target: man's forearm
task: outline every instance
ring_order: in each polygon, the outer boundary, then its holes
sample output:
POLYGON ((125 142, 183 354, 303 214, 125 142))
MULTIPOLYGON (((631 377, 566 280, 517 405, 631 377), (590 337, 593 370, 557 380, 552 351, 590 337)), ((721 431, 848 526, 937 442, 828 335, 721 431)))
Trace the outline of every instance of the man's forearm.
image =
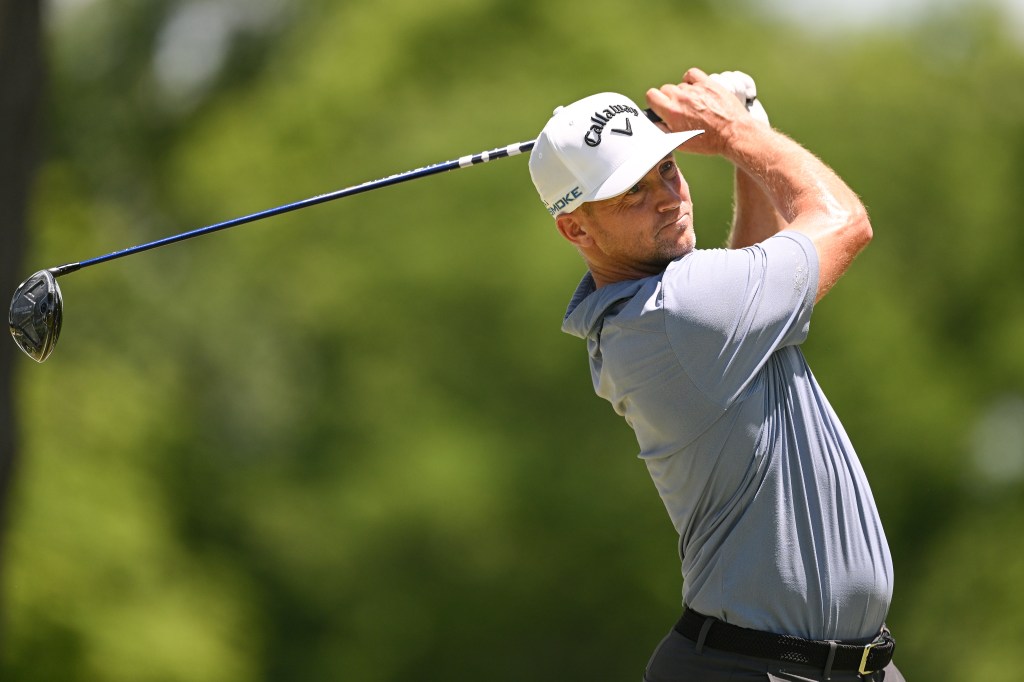
POLYGON ((775 208, 772 202, 755 179, 742 169, 736 168, 735 173, 733 221, 727 244, 729 248, 737 249, 747 247, 765 240, 788 226, 787 222, 775 208))
MULTIPOLYGON (((781 217, 756 181, 746 172, 737 168, 734 172, 734 211, 732 227, 726 245, 730 248, 743 248, 763 241, 786 227, 788 223, 781 217)), ((709 79, 731 91, 744 106, 753 118, 767 126, 771 126, 767 112, 758 99, 757 85, 751 76, 741 71, 726 71, 709 75, 709 79)))
POLYGON ((790 229, 803 233, 813 241, 819 253, 820 275, 817 300, 825 295, 871 238, 872 232, 865 209, 858 196, 825 164, 799 144, 782 134, 759 125, 738 121, 732 130, 722 154, 740 170, 747 173, 763 191, 790 229))
POLYGON ((801 214, 812 213, 849 213, 860 207, 860 200, 832 170, 811 153, 787 136, 747 120, 735 121, 722 155, 739 169, 751 177, 786 222, 791 222, 801 214))

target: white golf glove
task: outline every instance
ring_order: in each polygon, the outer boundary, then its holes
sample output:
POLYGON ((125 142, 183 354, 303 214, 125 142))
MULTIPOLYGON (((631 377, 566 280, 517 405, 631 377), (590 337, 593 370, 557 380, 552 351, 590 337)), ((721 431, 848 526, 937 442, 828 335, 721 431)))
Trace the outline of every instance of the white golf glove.
POLYGON ((752 77, 742 71, 727 71, 720 73, 715 73, 708 76, 713 80, 735 94, 740 101, 744 103, 747 109, 755 119, 769 125, 769 120, 764 108, 757 98, 757 92, 756 85, 752 77))

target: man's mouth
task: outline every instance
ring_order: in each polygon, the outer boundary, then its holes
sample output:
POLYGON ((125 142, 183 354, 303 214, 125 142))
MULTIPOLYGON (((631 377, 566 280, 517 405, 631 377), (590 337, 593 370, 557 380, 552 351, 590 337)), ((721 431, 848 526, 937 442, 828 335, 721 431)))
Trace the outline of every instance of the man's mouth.
POLYGON ((689 213, 685 213, 679 215, 676 219, 662 226, 658 231, 659 233, 666 229, 678 228, 685 231, 689 227, 688 223, 689 213))

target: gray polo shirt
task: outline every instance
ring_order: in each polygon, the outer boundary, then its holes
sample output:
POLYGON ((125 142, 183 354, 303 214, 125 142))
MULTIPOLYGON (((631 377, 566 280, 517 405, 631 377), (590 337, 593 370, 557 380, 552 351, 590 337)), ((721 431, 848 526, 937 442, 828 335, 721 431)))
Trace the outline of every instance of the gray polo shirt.
POLYGON ((740 626, 816 639, 854 639, 876 635, 886 615, 893 590, 891 557, 869 485, 849 438, 816 381, 799 348, 807 335, 818 281, 818 256, 809 238, 787 230, 755 246, 739 250, 697 250, 670 264, 661 275, 596 288, 588 272, 572 298, 562 330, 587 340, 594 387, 635 430, 641 454, 680 538, 684 601, 690 608, 740 626))

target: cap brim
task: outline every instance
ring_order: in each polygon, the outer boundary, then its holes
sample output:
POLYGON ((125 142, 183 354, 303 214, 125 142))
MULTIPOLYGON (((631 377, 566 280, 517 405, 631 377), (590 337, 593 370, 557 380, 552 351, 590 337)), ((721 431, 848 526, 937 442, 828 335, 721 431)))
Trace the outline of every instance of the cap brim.
POLYGON ((592 196, 586 198, 585 201, 598 201, 614 197, 624 193, 634 186, 662 159, 690 139, 704 132, 703 129, 673 133, 668 133, 654 140, 641 152, 634 155, 617 169, 600 185, 593 191, 592 196))

